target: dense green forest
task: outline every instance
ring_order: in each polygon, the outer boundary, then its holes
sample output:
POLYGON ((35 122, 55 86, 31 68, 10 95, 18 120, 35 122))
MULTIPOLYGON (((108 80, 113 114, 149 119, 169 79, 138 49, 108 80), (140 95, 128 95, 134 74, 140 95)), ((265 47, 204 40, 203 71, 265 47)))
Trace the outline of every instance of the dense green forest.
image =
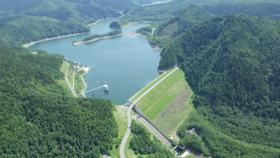
POLYGON ((175 17, 165 22, 159 26, 155 28, 155 31, 153 35, 149 40, 150 43, 155 46, 164 47, 164 45, 165 45, 170 42, 170 40, 174 38, 179 35, 186 30, 204 21, 211 19, 214 15, 207 11, 202 8, 192 5, 191 5, 185 9, 175 17))
POLYGON ((121 29, 121 23, 118 21, 113 21, 109 26, 110 28, 117 29, 121 29))
POLYGON ((205 145, 205 151, 210 151, 210 155, 214 157, 280 157, 280 139, 279 135, 280 131, 280 86, 279 78, 280 72, 279 57, 280 22, 272 20, 241 14, 236 15, 219 16, 193 27, 187 30, 172 41, 163 49, 159 69, 166 69, 171 68, 177 63, 186 75, 186 79, 191 87, 194 91, 195 95, 193 99, 193 103, 196 108, 196 112, 192 113, 182 126, 179 128, 178 133, 181 138, 187 137, 186 132, 187 129, 195 128, 205 145))
POLYGON ((30 42, 42 39, 85 32, 89 32, 90 28, 86 25, 94 22, 99 19, 103 19, 111 17, 116 17, 120 16, 119 10, 130 9, 136 6, 140 6, 141 4, 154 2, 156 0, 148 0, 144 1, 136 0, 124 0, 120 1, 108 0, 41 0, 15 0, 11 1, 7 0, 0 0, 0 43, 6 43, 16 45, 21 45, 30 42))
POLYGON ((126 25, 130 22, 134 22, 151 21, 163 21, 168 20, 174 17, 187 7, 192 4, 199 5, 206 4, 218 1, 220 0, 210 0, 212 1, 206 0, 199 0, 201 1, 193 0, 174 0, 171 2, 167 3, 158 5, 154 5, 142 7, 138 7, 134 9, 127 14, 122 17, 119 21, 123 27, 124 26, 126 25))
POLYGON ((269 17, 271 16, 280 14, 280 1, 267 0, 265 1, 257 1, 253 2, 247 1, 241 2, 221 3, 204 5, 203 7, 210 12, 216 15, 225 15, 237 13, 241 13, 246 14, 263 17, 269 17))
POLYGON ((111 36, 117 35, 122 33, 122 31, 112 31, 106 34, 100 34, 102 35, 98 34, 95 34, 85 38, 84 39, 83 41, 88 41, 93 39, 102 37, 111 36))
POLYGON ((129 143, 129 147, 136 153, 134 154, 147 155, 147 158, 174 158, 175 156, 170 151, 166 149, 161 146, 161 142, 156 138, 154 136, 154 140, 151 140, 150 134, 151 135, 143 125, 138 123, 134 120, 132 120, 131 131, 133 135, 133 137, 130 141, 129 143))
POLYGON ((280 2, 277 0, 234 0, 236 1, 228 0, 173 0, 172 2, 164 4, 147 6, 143 7, 137 7, 131 10, 119 20, 119 21, 123 27, 131 22, 154 21, 163 21, 171 19, 177 15, 183 10, 190 5, 195 5, 205 9, 213 14, 218 15, 226 15, 236 13, 242 13, 256 16, 267 17, 275 19, 279 19, 279 12, 280 12, 279 8, 280 2))
POLYGON ((65 89, 57 82, 64 79, 64 75, 60 71, 64 58, 62 55, 50 55, 46 52, 40 51, 35 55, 25 48, 0 44, 0 95, 0 157, 91 157, 100 158, 100 153, 112 150, 113 142, 113 138, 118 137, 118 127, 113 112, 115 108, 111 101, 105 100, 80 97, 76 98, 69 96, 65 89))
POLYGON ((244 13, 252 15, 268 17, 274 19, 279 19, 279 9, 280 2, 273 0, 264 1, 264 0, 253 1, 249 0, 241 1, 207 0, 174 0, 170 3, 140 7, 143 4, 154 2, 158 0, 123 0, 119 1, 109 0, 27 0, 14 0, 11 2, 8 0, 2 0, 0 3, 0 43, 6 43, 16 45, 21 45, 32 41, 64 35, 80 33, 89 31, 89 27, 86 25, 94 22, 99 19, 104 19, 110 17, 116 17, 121 15, 118 11, 122 11, 127 14, 122 17, 119 22, 123 26, 131 22, 152 21, 161 21, 168 20, 174 17, 188 6, 192 4, 202 7, 214 14, 221 15, 225 15, 233 13, 244 13))
POLYGON ((119 16, 120 14, 110 8, 106 8, 97 6, 91 6, 68 2, 63 0, 48 0, 33 1, 27 1, 29 2, 16 0, 11 3, 6 0, 0 1, 0 43, 7 43, 15 45, 21 45, 25 43, 42 39, 64 35, 86 32, 90 31, 89 27, 86 26, 86 24, 92 23, 99 19, 119 16))
POLYGON ((144 4, 152 3, 157 1, 159 0, 117 0, 119 1, 111 0, 67 0, 65 1, 71 2, 78 3, 86 5, 94 5, 103 6, 101 7, 109 8, 121 11, 128 10, 129 10, 137 6, 144 4))

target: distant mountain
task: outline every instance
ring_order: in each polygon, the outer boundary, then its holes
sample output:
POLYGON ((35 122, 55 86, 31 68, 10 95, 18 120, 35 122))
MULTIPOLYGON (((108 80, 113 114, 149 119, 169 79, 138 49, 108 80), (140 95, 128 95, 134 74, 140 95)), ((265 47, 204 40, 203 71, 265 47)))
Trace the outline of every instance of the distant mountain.
POLYGON ((179 14, 183 10, 187 7, 191 5, 195 5, 205 9, 206 10, 215 15, 225 15, 237 13, 242 13, 250 15, 278 19, 280 18, 274 16, 279 14, 279 8, 280 2, 277 0, 258 0, 254 1, 250 0, 174 0, 165 4, 148 6, 142 7, 137 7, 129 11, 129 13, 123 16, 119 21, 123 27, 124 26, 132 22, 155 21, 164 21, 169 20, 179 14))
POLYGON ((139 6, 143 4, 147 4, 152 3, 157 1, 159 0, 117 0, 119 1, 113 0, 67 0, 65 1, 71 2, 78 3, 86 5, 96 5, 101 7, 105 7, 118 10, 121 11, 126 10, 124 9, 129 9, 133 7, 139 6))
POLYGON ((180 35, 165 46, 162 52, 162 57, 159 66, 159 70, 171 68, 177 63, 186 75, 186 79, 191 87, 194 91, 195 95, 193 99, 193 103, 197 111, 190 115, 183 125, 179 128, 178 133, 182 139, 180 143, 186 145, 213 157, 280 157, 280 127, 280 85, 279 81, 280 73, 280 49, 279 45, 280 37, 280 22, 272 20, 240 14, 235 15, 219 16, 186 30, 180 35), (194 128, 203 140, 201 144, 191 144, 187 142, 189 138, 185 130, 194 128))
POLYGON ((265 17, 271 17, 269 16, 280 14, 280 1, 268 0, 260 0, 254 1, 246 0, 244 1, 233 1, 228 3, 226 2, 222 2, 220 3, 203 5, 204 8, 210 12, 216 15, 224 15, 240 13, 256 16, 265 17))
MULTIPOLYGON (((2 0, 0 3, 0 43, 5 43, 17 45, 21 45, 25 43, 42 39, 64 35, 86 32, 90 30, 86 25, 94 22, 99 19, 104 19, 110 17, 115 17, 120 16, 119 10, 140 6, 142 1, 130 0, 117 1, 111 0, 73 0, 12 0, 14 1, 6 0, 2 0)), ((143 2, 152 2, 155 0, 147 0, 143 2)))
POLYGON ((132 10, 127 14, 122 17, 119 21, 123 27, 131 22, 153 21, 163 21, 168 20, 174 17, 189 6, 190 5, 195 5, 199 6, 208 4, 217 3, 223 0, 211 0, 213 1, 205 0, 199 0, 201 1, 193 0, 174 0, 172 1, 164 4, 154 5, 142 7, 137 7, 132 10))

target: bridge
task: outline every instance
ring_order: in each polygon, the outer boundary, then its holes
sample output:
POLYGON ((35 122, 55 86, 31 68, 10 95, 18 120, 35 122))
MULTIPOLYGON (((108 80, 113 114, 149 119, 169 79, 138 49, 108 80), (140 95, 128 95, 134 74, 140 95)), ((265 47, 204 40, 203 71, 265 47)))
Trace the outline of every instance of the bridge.
POLYGON ((99 88, 104 88, 104 91, 105 93, 108 92, 109 89, 107 84, 104 85, 93 89, 87 91, 80 94, 78 95, 82 95, 85 94, 89 92, 92 92, 94 95, 94 90, 101 89, 99 88))

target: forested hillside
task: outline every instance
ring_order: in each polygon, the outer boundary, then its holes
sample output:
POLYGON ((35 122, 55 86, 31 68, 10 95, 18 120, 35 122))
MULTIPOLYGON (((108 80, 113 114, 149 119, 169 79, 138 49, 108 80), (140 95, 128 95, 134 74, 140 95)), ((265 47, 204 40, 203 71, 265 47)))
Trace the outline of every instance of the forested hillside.
POLYGON ((93 5, 84 5, 76 3, 71 3, 64 0, 53 0, 25 1, 20 1, 16 0, 11 3, 6 0, 0 1, 0 43, 7 43, 15 45, 21 45, 25 43, 42 39, 64 35, 86 32, 90 31, 89 27, 86 26, 86 24, 92 23, 99 19, 119 16, 120 14, 110 8, 106 8, 93 5))
POLYGON ((186 79, 196 95, 192 100, 197 111, 191 115, 179 129, 178 133, 181 138, 187 137, 185 131, 194 127, 203 140, 201 146, 193 146, 193 148, 202 148, 205 153, 215 157, 280 157, 280 139, 279 135, 280 131, 280 90, 279 77, 280 67, 279 62, 280 56, 280 49, 279 45, 280 35, 280 22, 241 14, 216 17, 200 24, 187 30, 166 46, 162 52, 162 58, 160 62, 159 69, 166 69, 171 68, 177 63, 186 74, 186 79))
POLYGON ((162 47, 166 44, 172 39, 179 35, 186 30, 204 21, 211 19, 214 15, 207 11, 199 7, 192 5, 191 5, 185 9, 175 17, 165 22, 155 29, 155 31, 152 37, 150 39, 149 37, 149 42, 153 45, 162 47))
POLYGON ((0 0, 0 43, 6 43, 16 45, 21 45, 32 41, 64 35, 86 32, 90 31, 89 27, 86 25, 94 22, 99 19, 103 19, 111 17, 116 17, 120 16, 119 10, 130 9, 136 6, 139 6, 144 3, 154 2, 156 0, 148 0, 144 1, 136 0, 124 0, 120 1, 108 0, 104 1, 104 0, 58 0, 15 0, 11 1, 7 0, 0 0))
POLYGON ((244 1, 233 1, 229 3, 221 2, 223 3, 209 4, 203 6, 203 7, 210 12, 217 15, 225 15, 237 13, 241 13, 246 14, 263 17, 269 17, 275 15, 279 15, 280 13, 280 1, 274 0, 258 0, 254 1, 246 0, 244 1))
POLYGON ((69 97, 64 89, 58 82, 65 77, 60 71, 64 57, 60 55, 51 55, 42 51, 38 51, 37 55, 32 54, 28 49, 0 44, 0 101, 0 157, 92 157, 99 158, 102 152, 110 150, 113 145, 113 138, 118 136, 118 129, 116 121, 113 114, 114 107, 110 101, 98 99, 69 97))
POLYGON ((220 2, 220 0, 199 0, 201 1, 193 0, 172 0, 174 1, 168 3, 157 5, 148 6, 135 8, 126 15, 125 15, 118 21, 120 22, 122 26, 124 26, 131 22, 151 21, 163 21, 168 20, 174 17, 187 7, 192 4, 197 5, 211 4, 216 2, 220 2))
POLYGON ((177 15, 183 10, 190 5, 195 5, 205 9, 215 15, 226 15, 236 13, 242 13, 256 16, 267 17, 274 19, 279 19, 279 12, 280 12, 279 8, 280 2, 277 0, 233 0, 177 0, 173 0, 172 2, 164 4, 141 7, 137 7, 124 16, 119 20, 119 21, 123 27, 131 22, 154 21, 163 21, 171 19, 177 15))
POLYGON ((79 3, 87 5, 96 5, 108 8, 110 8, 121 11, 128 10, 134 7, 139 6, 143 4, 153 3, 159 0, 117 0, 119 1, 112 0, 65 0, 71 2, 79 3))
MULTIPOLYGON (((162 143, 154 136, 151 139, 151 133, 148 132, 144 125, 138 123, 134 120, 132 120, 131 129, 132 134, 133 138, 130 140, 129 144, 129 148, 131 148, 133 150, 136 155, 146 155, 147 158, 174 158, 175 156, 170 151, 166 149, 161 146, 162 143)), ((143 156, 138 156, 141 157, 143 156)))

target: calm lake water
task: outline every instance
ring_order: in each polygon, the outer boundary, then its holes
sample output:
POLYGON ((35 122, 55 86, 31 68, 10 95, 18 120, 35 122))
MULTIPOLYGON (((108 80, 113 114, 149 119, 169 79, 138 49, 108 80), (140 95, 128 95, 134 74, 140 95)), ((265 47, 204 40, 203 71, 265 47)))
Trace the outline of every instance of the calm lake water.
MULTIPOLYGON (((157 71, 160 58, 159 53, 161 52, 153 50, 151 46, 148 44, 148 40, 140 37, 127 35, 104 39, 89 43, 84 44, 77 46, 72 46, 72 41, 79 41, 92 34, 104 34, 113 31, 109 28, 109 24, 118 18, 114 18, 98 22, 96 25, 91 26, 92 33, 47 41, 35 44, 29 47, 30 50, 42 49, 52 54, 61 54, 71 61, 77 62, 90 68, 89 72, 84 78, 87 85, 86 91, 107 84, 109 87, 109 94, 104 94, 103 89, 101 89, 94 91, 96 98, 108 99, 120 104, 124 104, 131 97, 150 82, 160 75, 157 71)), ((148 25, 149 24, 135 24, 137 25, 130 26, 122 30, 124 32, 131 32, 148 25)), ((85 97, 93 97, 92 93, 88 92, 85 97)))

